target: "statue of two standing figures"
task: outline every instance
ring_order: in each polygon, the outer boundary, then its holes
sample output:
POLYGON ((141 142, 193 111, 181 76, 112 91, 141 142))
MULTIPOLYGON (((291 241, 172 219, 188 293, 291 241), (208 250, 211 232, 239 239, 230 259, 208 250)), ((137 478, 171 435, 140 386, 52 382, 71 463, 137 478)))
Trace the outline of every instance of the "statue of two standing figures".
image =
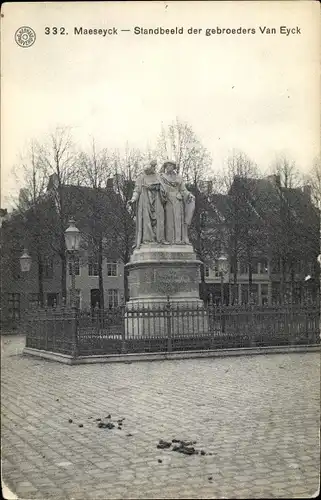
POLYGON ((190 244, 188 236, 188 227, 191 222, 195 207, 195 198, 187 189, 182 179, 178 174, 176 163, 169 161, 165 162, 159 174, 156 170, 157 161, 152 161, 149 166, 145 168, 144 172, 137 180, 132 198, 129 204, 136 204, 136 236, 135 247, 138 248, 143 244, 155 243, 164 244, 190 244))

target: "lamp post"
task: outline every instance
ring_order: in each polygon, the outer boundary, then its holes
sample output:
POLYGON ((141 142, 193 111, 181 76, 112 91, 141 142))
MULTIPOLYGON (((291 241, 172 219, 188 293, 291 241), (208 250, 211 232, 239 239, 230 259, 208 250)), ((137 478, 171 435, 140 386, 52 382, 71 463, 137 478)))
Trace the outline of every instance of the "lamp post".
POLYGON ((71 265, 71 307, 75 309, 75 253, 79 250, 81 237, 78 229, 75 225, 75 222, 72 218, 69 222, 69 226, 65 232, 65 242, 67 250, 69 253, 71 265))
POLYGON ((224 277, 227 271, 228 264, 228 260, 226 256, 223 253, 218 259, 218 268, 221 280, 221 303, 222 307, 224 303, 224 277))
POLYGON ((21 270, 23 273, 26 273, 30 271, 32 260, 26 248, 25 248, 19 260, 20 260, 20 264, 21 270))
MULTIPOLYGON (((32 260, 26 248, 25 247, 23 253, 21 256, 19 260, 20 262, 20 266, 22 273, 26 275, 30 270, 31 268, 32 260)), ((28 308, 27 297, 27 292, 25 292, 26 305, 26 309, 28 308)), ((24 313, 27 314, 27 312, 24 313)))

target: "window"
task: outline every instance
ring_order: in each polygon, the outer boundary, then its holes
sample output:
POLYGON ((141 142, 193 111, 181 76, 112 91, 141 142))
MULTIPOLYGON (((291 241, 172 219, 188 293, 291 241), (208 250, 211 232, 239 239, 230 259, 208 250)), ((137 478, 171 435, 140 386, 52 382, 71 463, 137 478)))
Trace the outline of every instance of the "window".
POLYGON ((264 274, 268 273, 268 263, 266 259, 264 259, 264 260, 260 262, 260 268, 259 266, 260 274, 264 274))
POLYGON ((258 285, 256 284, 252 284, 251 291, 251 299, 252 303, 257 305, 258 303, 258 285))
POLYGON ((108 308, 111 309, 115 308, 119 306, 119 296, 118 289, 109 289, 108 292, 108 308))
POLYGON ((47 293, 47 306, 50 307, 56 307, 58 303, 58 294, 56 293, 47 293))
POLYGON ((29 308, 34 308, 38 306, 39 302, 39 294, 37 293, 29 293, 28 298, 29 304, 29 308))
POLYGON ((214 269, 214 273, 215 277, 220 277, 220 273, 219 270, 218 265, 215 265, 214 269))
POLYGON ((281 288, 280 283, 276 282, 273 282, 272 285, 272 304, 274 305, 278 304, 277 305, 281 303, 281 288))
MULTIPOLYGON (((74 261, 74 267, 75 275, 78 276, 80 275, 80 264, 79 257, 75 256, 74 261)), ((72 275, 72 263, 73 262, 69 261, 69 275, 72 275)))
POLYGON ((278 274, 280 271, 280 260, 278 259, 273 259, 271 265, 271 270, 272 274, 278 274))
POLYGON ((204 266, 204 270, 205 278, 209 278, 210 274, 210 270, 209 266, 204 266))
POLYGON ((261 301, 262 305, 268 305, 268 285, 266 284, 262 284, 261 287, 261 301))
POLYGON ((51 258, 45 258, 43 266, 44 278, 50 279, 53 278, 53 259, 51 258))
POLYGON ((240 265, 240 274, 248 274, 249 272, 249 268, 247 263, 243 262, 241 262, 240 265))
POLYGON ((241 287, 241 304, 248 304, 248 285, 246 284, 242 284, 241 287))
POLYGON ((258 274, 259 272, 259 266, 260 268, 258 260, 255 258, 254 258, 251 263, 252 273, 253 274, 258 274))
POLYGON ((12 320, 19 320, 20 318, 20 294, 18 293, 8 293, 8 306, 9 318, 12 320))
POLYGON ((88 275, 91 276, 98 276, 98 262, 95 256, 89 256, 88 259, 88 275))
POLYGON ((107 263, 107 276, 116 277, 117 275, 117 263, 115 262, 111 262, 113 263, 107 263))

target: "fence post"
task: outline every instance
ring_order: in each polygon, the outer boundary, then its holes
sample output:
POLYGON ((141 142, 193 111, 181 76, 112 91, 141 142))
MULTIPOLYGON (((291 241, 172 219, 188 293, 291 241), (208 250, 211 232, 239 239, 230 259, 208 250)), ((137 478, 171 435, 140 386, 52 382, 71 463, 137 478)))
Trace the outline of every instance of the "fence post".
POLYGON ((48 350, 48 308, 46 305, 44 321, 45 329, 45 350, 48 350))
POLYGON ((122 333, 121 348, 121 352, 122 354, 126 354, 127 350, 126 345, 126 330, 128 330, 128 310, 125 318, 125 306, 123 305, 122 304, 121 309, 122 324, 123 326, 122 333), (125 327, 125 321, 127 322, 127 323, 125 327), (127 325, 127 329, 126 327, 127 325))
POLYGON ((169 295, 167 298, 167 302, 165 308, 166 313, 167 333, 167 350, 168 352, 172 352, 172 341, 171 314, 171 306, 169 298, 169 295))
POLYGON ((256 323, 255 316, 254 305, 252 297, 250 299, 250 305, 249 309, 250 313, 250 347, 256 347, 256 323))
POLYGON ((291 298, 290 307, 290 311, 288 323, 289 333, 288 332, 289 338, 288 336, 290 345, 295 345, 296 343, 296 336, 295 331, 293 310, 292 297, 291 298))
POLYGON ((77 359, 78 355, 78 326, 77 307, 73 306, 71 310, 72 312, 71 320, 72 336, 72 357, 77 359))
POLYGON ((211 301, 208 308, 208 318, 210 337, 210 348, 213 349, 215 348, 215 330, 216 312, 215 304, 213 300, 211 300, 211 301))
POLYGON ((225 321, 226 319, 224 307, 223 302, 220 307, 221 315, 221 328, 222 334, 225 334, 225 321))

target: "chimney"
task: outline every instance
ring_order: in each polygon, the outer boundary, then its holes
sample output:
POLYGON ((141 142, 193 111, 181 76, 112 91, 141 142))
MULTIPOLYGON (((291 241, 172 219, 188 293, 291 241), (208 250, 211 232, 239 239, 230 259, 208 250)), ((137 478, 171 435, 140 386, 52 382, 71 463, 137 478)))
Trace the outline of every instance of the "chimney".
POLYGON ((59 182, 58 181, 58 175, 55 173, 54 173, 49 176, 49 179, 47 187, 47 191, 49 191, 58 187, 59 182))
POLYGON ((114 182, 113 178, 108 178, 107 181, 106 185, 107 189, 113 189, 114 186, 114 182))
POLYGON ((305 196, 310 200, 311 200, 312 189, 310 185, 304 185, 302 189, 305 196))
POLYGON ((267 175, 266 179, 277 187, 280 187, 281 182, 280 179, 280 175, 278 174, 272 174, 268 176, 267 175))

